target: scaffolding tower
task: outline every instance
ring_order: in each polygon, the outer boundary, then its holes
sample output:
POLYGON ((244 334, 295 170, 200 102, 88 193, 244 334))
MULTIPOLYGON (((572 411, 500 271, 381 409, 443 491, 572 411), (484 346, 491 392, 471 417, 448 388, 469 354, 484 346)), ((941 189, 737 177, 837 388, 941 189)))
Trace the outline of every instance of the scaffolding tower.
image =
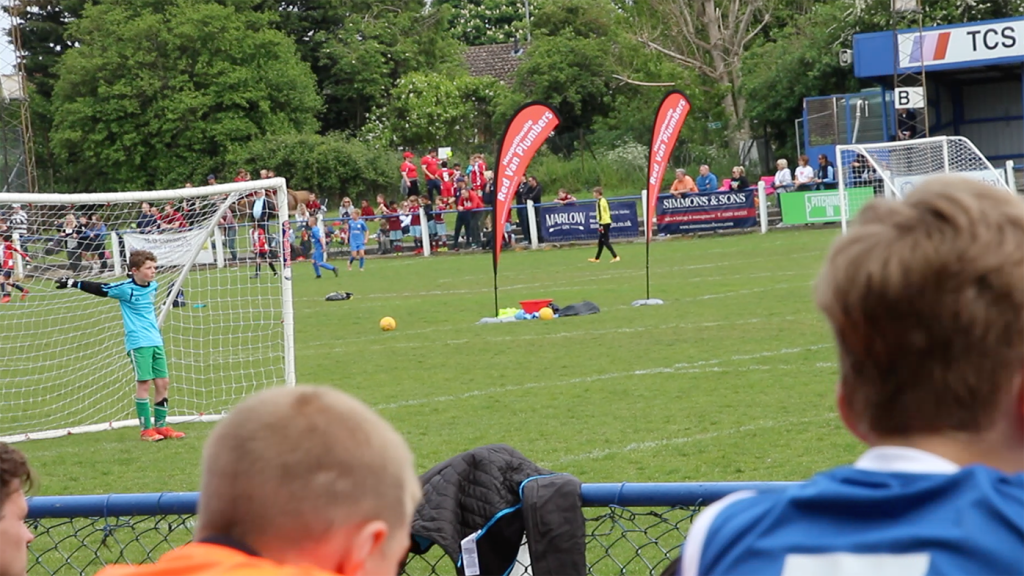
POLYGON ((925 67, 925 37, 923 31, 923 13, 920 0, 891 0, 891 13, 894 48, 893 87, 894 108, 897 112, 895 116, 895 132, 898 140, 929 137, 929 118, 928 95, 925 67), (909 34, 900 30, 913 29, 909 34), (901 110, 909 111, 901 114, 901 110))
POLYGON ((0 177, 2 181, 1 192, 37 192, 37 183, 32 129, 21 36, 21 19, 25 8, 23 0, 2 0, 2 7, 7 24, 6 43, 0 50, 0 115, 0 177))

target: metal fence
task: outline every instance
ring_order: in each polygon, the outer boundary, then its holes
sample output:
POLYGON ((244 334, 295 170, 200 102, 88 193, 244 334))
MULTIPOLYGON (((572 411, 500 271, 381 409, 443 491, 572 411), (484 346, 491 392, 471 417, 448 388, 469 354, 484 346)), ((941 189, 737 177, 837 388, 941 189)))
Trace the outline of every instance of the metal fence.
MULTIPOLYGON (((107 563, 142 563, 155 561, 162 554, 189 541, 192 537, 198 493, 164 493, 87 496, 35 497, 30 499, 28 521, 37 538, 30 548, 32 556, 29 574, 92 575, 107 563)), ((595 575, 626 575, 659 574, 676 555, 694 516, 705 505, 738 490, 776 490, 792 485, 788 483, 680 483, 640 484, 621 483, 617 484, 583 484, 582 495, 587 526, 587 551, 588 573, 595 575)), ((416 576, 456 574, 452 562, 435 546, 427 555, 410 557, 402 574, 416 576)), ((520 574, 528 573, 528 567, 521 566, 520 574)))

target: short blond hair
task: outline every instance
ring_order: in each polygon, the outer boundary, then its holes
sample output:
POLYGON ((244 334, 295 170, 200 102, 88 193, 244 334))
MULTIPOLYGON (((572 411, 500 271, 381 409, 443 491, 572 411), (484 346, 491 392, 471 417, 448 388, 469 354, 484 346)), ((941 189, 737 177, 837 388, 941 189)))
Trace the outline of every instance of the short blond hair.
POLYGON ((817 282, 817 303, 831 323, 838 346, 843 391, 853 415, 875 434, 897 436, 945 432, 977 433, 987 431, 1024 365, 1024 204, 1016 196, 967 178, 951 176, 925 180, 903 201, 873 200, 861 210, 849 233, 836 241, 817 282))
POLYGON ((256 394, 235 407, 227 417, 215 427, 204 447, 197 536, 225 535, 257 547, 262 542, 271 542, 276 546, 305 545, 332 529, 374 520, 384 520, 396 537, 407 538, 408 524, 421 497, 421 488, 415 473, 412 453, 403 438, 389 423, 362 402, 334 388, 301 386, 292 388, 276 388, 256 394))

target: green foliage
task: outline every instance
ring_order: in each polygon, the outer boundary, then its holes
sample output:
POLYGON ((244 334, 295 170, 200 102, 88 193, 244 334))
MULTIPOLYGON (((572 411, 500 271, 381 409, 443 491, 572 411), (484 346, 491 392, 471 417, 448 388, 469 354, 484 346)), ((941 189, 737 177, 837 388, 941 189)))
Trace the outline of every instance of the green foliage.
MULTIPOLYGON (((611 88, 615 66, 614 56, 619 50, 618 43, 624 39, 614 33, 612 5, 596 0, 548 0, 538 10, 534 23, 536 33, 523 62, 517 69, 515 87, 525 100, 541 100, 553 106, 560 114, 562 120, 555 134, 573 133, 590 126, 596 118, 606 115, 611 109, 611 88)), ((504 110, 506 117, 512 111, 504 110)))
POLYGON ((83 17, 70 25, 69 37, 81 45, 61 58, 53 100, 54 126, 50 138, 62 171, 62 186, 76 190, 124 190, 174 186, 221 168, 230 149, 264 136, 315 131, 321 103, 311 71, 296 55, 294 43, 281 33, 267 27, 266 16, 200 0, 160 1, 160 12, 135 1, 123 0, 88 6, 83 17))
MULTIPOLYGON (((922 0, 922 18, 924 26, 942 25, 1019 16, 1024 13, 1024 0, 922 0)), ((854 31, 874 31, 892 29, 891 0, 868 0, 859 3, 852 8, 846 22, 854 31)))
POLYGON ((851 92, 860 88, 860 84, 847 69, 838 64, 838 50, 844 46, 844 38, 849 33, 843 19, 849 15, 849 8, 844 1, 819 4, 807 14, 793 20, 790 26, 776 31, 770 40, 748 51, 743 63, 744 84, 741 88, 746 100, 748 117, 768 128, 769 138, 774 144, 777 155, 794 155, 797 149, 792 122, 802 114, 802 97, 851 92))
POLYGON ((387 193, 397 189, 399 158, 397 153, 387 151, 340 133, 331 133, 325 136, 313 134, 290 134, 259 139, 233 152, 230 158, 230 166, 250 168, 272 166, 278 174, 288 179, 289 189, 306 189, 331 197, 345 195, 371 200, 376 193, 387 193))
POLYGON ((371 111, 386 104, 393 88, 404 75, 416 72, 454 73, 464 69, 461 46, 449 35, 446 12, 375 10, 360 18, 350 18, 336 30, 326 35, 319 65, 327 72, 320 78, 328 109, 323 128, 356 131, 365 124, 371 111))
POLYGON ((413 72, 400 79, 393 91, 388 105, 375 111, 363 132, 367 137, 393 148, 398 146, 423 149, 441 145, 464 149, 477 141, 493 142, 496 136, 493 123, 495 104, 509 99, 509 89, 494 78, 471 77, 464 72, 448 75, 436 73, 413 72))
POLYGON ((536 177, 545 187, 546 200, 552 199, 560 188, 565 188, 579 198, 588 198, 590 189, 596 186, 603 186, 610 195, 636 194, 644 185, 646 178, 647 147, 628 141, 619 149, 608 152, 599 152, 589 149, 579 150, 570 156, 556 154, 547 149, 543 149, 535 157, 529 167, 528 172, 536 177))
POLYGON ((521 0, 441 0, 433 3, 439 6, 448 6, 452 11, 452 26, 456 38, 462 43, 470 46, 487 45, 511 42, 518 37, 525 41, 526 20, 525 15, 525 3, 521 0))

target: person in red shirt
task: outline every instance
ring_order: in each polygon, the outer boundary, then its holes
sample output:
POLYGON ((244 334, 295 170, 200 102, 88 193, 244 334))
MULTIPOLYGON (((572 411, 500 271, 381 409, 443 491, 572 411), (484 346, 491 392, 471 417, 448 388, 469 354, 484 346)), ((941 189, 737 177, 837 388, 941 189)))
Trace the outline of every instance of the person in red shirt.
POLYGON ((11 298, 8 286, 21 291, 21 301, 26 300, 30 292, 12 279, 13 273, 15 269, 15 254, 19 255, 27 262, 31 262, 31 259, 23 252, 13 244, 11 235, 5 233, 2 238, 2 245, 0 245, 0 270, 2 270, 2 276, 0 276, 0 303, 9 303, 11 298))
POLYGON ((421 227, 420 208, 419 197, 410 196, 408 212, 410 215, 410 225, 409 223, 410 233, 413 238, 414 247, 417 254, 422 252, 422 242, 421 227))
POLYGON ((368 200, 361 200, 360 214, 363 218, 376 216, 374 210, 369 204, 368 200))
POLYGON ((454 199, 455 193, 455 180, 458 174, 460 166, 456 163, 454 169, 449 169, 447 161, 442 161, 441 164, 440 174, 441 180, 441 189, 440 194, 442 198, 454 199))
POLYGON ((405 189, 407 197, 419 196, 418 179, 418 174, 416 166, 412 162, 414 155, 410 152, 404 152, 404 161, 400 167, 400 171, 402 178, 403 189, 405 189))
POLYGON ((431 232, 433 239, 433 248, 438 251, 444 252, 448 251, 447 242, 447 231, 443 211, 451 210, 451 199, 443 196, 439 200, 433 215, 431 226, 431 232))
POLYGON ((306 204, 306 209, 308 214, 314 216, 318 215, 322 209, 322 205, 318 200, 316 194, 311 192, 308 200, 306 204))
POLYGON ((269 257, 269 246, 267 241, 266 232, 258 224, 254 224, 250 233, 251 246, 256 259, 256 269, 255 274, 250 278, 257 279, 260 277, 261 267, 261 261, 266 260, 275 278, 278 274, 273 262, 269 257))
POLYGON ((397 202, 391 201, 386 218, 391 245, 395 253, 402 253, 402 245, 403 235, 401 219, 397 202))
POLYGON ((482 154, 477 154, 473 156, 471 164, 470 178, 471 190, 479 195, 483 192, 487 183, 486 174, 487 168, 482 154))
POLYGON ((169 203, 165 206, 164 212, 160 217, 160 228, 167 229, 178 229, 186 227, 185 219, 174 209, 173 204, 169 203))
POLYGON ((439 196, 441 192, 441 175, 437 157, 438 153, 437 149, 431 149, 428 154, 421 159, 421 167, 423 167, 426 184, 427 195, 432 204, 435 197, 435 191, 439 196))
POLYGON ((576 202, 576 198, 570 193, 566 189, 562 188, 563 189, 559 189, 556 199, 554 201, 559 204, 564 205, 574 203, 576 202))
POLYGON ((472 192, 463 183, 456 205, 457 215, 454 230, 454 235, 453 239, 455 251, 459 251, 459 239, 465 229, 465 247, 470 248, 472 241, 472 215, 470 211, 473 207, 474 203, 471 197, 472 192))

